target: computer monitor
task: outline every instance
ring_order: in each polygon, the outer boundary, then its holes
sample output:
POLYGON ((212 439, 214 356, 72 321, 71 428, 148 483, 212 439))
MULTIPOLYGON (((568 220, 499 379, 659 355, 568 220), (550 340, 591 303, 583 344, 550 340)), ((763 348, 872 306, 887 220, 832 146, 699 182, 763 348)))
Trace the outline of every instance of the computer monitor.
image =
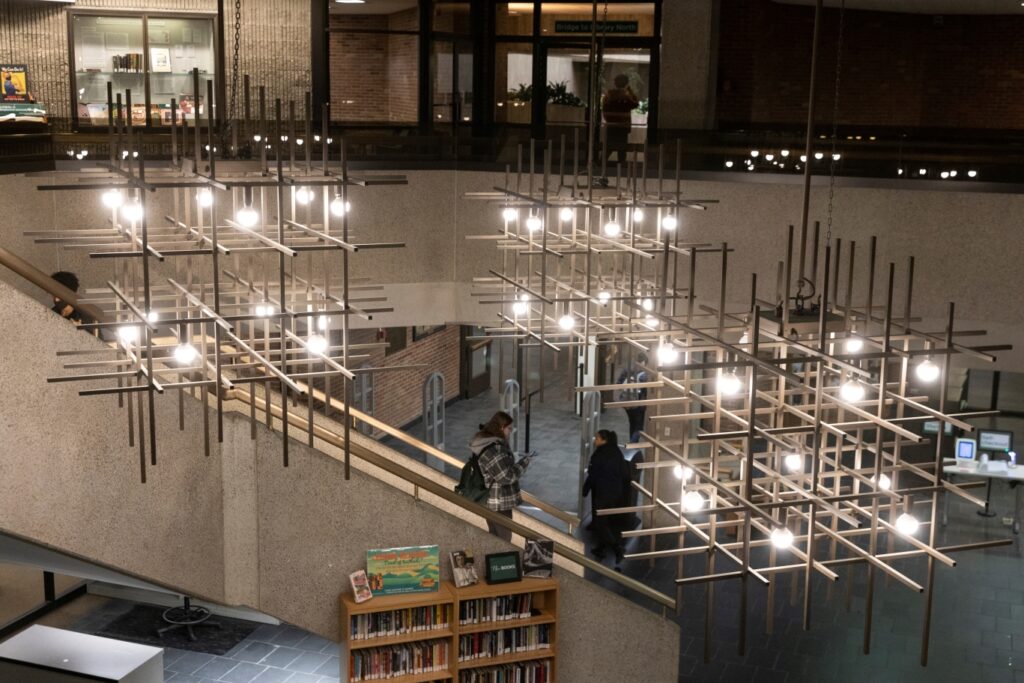
MULTIPOLYGON (((928 420, 923 423, 923 434, 938 434, 940 422, 939 420, 928 420)), ((952 424, 947 422, 944 425, 944 432, 947 436, 952 435, 953 431, 952 424)))
POLYGON ((979 446, 980 450, 993 452, 1006 453, 1013 450, 1013 431, 991 430, 984 429, 979 431, 979 446))
POLYGON ((966 438, 957 438, 955 448, 956 459, 959 461, 975 461, 977 450, 977 440, 966 438))

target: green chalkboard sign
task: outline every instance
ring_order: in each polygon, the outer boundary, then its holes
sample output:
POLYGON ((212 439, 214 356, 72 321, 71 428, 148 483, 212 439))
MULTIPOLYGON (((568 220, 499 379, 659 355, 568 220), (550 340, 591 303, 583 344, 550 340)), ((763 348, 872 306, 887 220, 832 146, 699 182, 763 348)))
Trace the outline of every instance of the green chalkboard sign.
MULTIPOLYGON (((638 21, 597 21, 597 33, 634 34, 638 33, 638 21)), ((555 20, 555 33, 582 33, 589 34, 593 32, 593 22, 580 20, 555 20)))
POLYGON ((486 580, 487 584, 496 584, 519 581, 522 577, 521 557, 518 551, 489 554, 485 556, 486 580))

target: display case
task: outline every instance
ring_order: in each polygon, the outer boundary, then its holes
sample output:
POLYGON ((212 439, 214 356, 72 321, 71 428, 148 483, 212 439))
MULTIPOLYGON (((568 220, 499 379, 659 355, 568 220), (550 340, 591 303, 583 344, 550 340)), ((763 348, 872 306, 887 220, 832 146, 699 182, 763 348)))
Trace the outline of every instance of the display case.
POLYGON ((154 126, 171 125, 171 100, 178 102, 178 122, 187 125, 195 120, 196 111, 205 117, 206 81, 213 80, 215 99, 221 91, 217 73, 218 57, 215 39, 215 15, 152 13, 103 13, 71 12, 69 16, 72 65, 72 108, 75 126, 108 125, 108 82, 112 85, 113 101, 120 95, 123 104, 127 102, 127 91, 131 91, 131 119, 134 126, 154 126), (194 90, 193 68, 200 71, 200 87, 198 97, 194 90))

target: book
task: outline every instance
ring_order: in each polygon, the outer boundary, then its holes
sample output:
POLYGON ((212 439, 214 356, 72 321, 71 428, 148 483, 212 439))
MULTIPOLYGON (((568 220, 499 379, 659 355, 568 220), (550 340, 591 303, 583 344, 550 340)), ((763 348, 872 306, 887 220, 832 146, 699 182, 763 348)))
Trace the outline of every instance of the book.
POLYGON ((474 562, 473 554, 471 549, 467 548, 468 549, 450 552, 453 579, 457 587, 464 587, 478 583, 479 579, 474 562))
POLYGON ((25 102, 29 101, 27 85, 27 69, 25 65, 0 64, 0 79, 3 89, 0 96, 4 102, 25 102))
POLYGON ((527 539, 523 553, 523 576, 535 578, 551 578, 553 570, 553 541, 544 539, 527 539))
POLYGON ((361 569, 350 574, 349 577, 353 592, 353 598, 356 603, 362 603, 372 598, 373 596, 365 570, 361 569))
POLYGON ((440 570, 439 547, 435 545, 368 550, 366 570, 369 581, 370 588, 374 596, 424 592, 437 592, 440 581, 440 570))

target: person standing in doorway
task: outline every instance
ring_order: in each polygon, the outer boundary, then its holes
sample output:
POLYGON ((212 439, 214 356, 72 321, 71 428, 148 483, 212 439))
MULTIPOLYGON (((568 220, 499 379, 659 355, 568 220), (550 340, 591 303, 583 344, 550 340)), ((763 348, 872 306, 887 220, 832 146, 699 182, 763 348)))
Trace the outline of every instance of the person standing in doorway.
POLYGON ((609 89, 604 96, 602 102, 602 111, 606 128, 606 157, 609 161, 612 153, 617 153, 617 161, 621 164, 626 164, 626 154, 628 150, 628 140, 631 130, 632 111, 639 106, 639 100, 629 85, 629 77, 625 74, 617 74, 614 79, 614 87, 609 89))
MULTIPOLYGON (((479 466, 488 488, 488 493, 485 503, 487 508, 511 519, 513 509, 522 502, 520 479, 530 462, 530 457, 526 456, 516 461, 508 442, 513 423, 512 416, 500 410, 494 414, 486 424, 482 425, 470 444, 470 451, 478 457, 479 466)), ((488 520, 488 528, 491 533, 507 541, 511 541, 511 529, 488 520)))
POLYGON ((613 431, 603 429, 598 431, 594 438, 595 449, 591 457, 583 487, 583 496, 591 494, 592 522, 591 528, 595 533, 597 541, 592 548, 592 553, 601 561, 610 549, 615 554, 615 565, 618 570, 624 554, 622 539, 622 530, 625 525, 624 515, 597 515, 599 509, 624 507, 629 505, 632 475, 631 468, 619 447, 617 434, 613 431))
MULTIPOLYGON (((643 366, 647 361, 646 354, 640 353, 631 367, 623 370, 618 377, 617 384, 625 385, 619 392, 618 401, 634 401, 647 399, 647 389, 628 386, 647 381, 647 374, 643 366)), ((629 438, 631 442, 639 441, 639 432, 643 429, 646 411, 646 406, 632 406, 625 408, 629 425, 629 438)))

